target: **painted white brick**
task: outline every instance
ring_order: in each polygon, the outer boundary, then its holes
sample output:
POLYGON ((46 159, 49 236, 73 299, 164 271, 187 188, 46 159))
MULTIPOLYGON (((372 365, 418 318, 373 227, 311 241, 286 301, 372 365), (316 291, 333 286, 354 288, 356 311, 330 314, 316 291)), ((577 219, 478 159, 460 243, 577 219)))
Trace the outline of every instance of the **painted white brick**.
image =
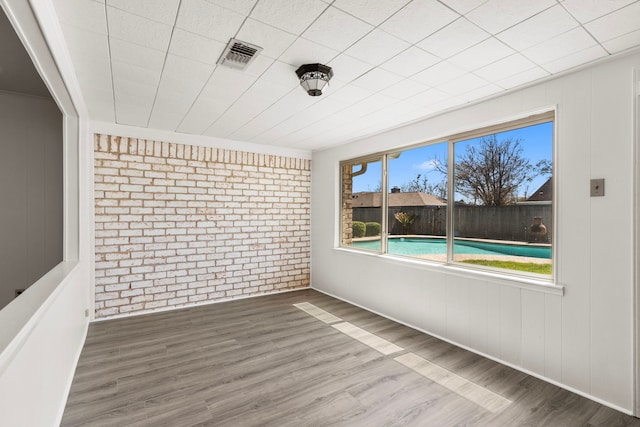
POLYGON ((306 160, 133 139, 96 136, 95 152, 96 260, 96 313, 98 317, 191 304, 238 296, 254 295, 309 286, 309 212, 310 162, 306 160))

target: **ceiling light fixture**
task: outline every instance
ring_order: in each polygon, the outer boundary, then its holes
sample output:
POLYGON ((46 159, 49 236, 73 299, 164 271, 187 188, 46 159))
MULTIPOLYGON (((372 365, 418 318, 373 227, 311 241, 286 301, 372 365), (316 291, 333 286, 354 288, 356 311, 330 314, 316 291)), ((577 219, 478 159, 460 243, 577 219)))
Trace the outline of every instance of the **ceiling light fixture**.
POLYGON ((300 84, 307 92, 311 96, 319 96, 322 94, 322 90, 333 76, 333 72, 331 67, 317 63, 313 64, 306 64, 299 67, 295 72, 300 80, 300 84))

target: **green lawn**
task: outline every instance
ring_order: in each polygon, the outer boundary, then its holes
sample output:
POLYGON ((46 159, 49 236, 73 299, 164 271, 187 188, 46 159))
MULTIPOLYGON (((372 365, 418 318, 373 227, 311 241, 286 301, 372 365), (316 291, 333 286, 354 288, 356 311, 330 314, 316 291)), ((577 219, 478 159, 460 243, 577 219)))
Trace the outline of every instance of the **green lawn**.
POLYGON ((482 260, 474 260, 474 259, 462 261, 463 262, 478 265, 507 269, 529 272, 540 274, 551 275, 552 273, 552 265, 548 264, 526 263, 510 261, 482 260))

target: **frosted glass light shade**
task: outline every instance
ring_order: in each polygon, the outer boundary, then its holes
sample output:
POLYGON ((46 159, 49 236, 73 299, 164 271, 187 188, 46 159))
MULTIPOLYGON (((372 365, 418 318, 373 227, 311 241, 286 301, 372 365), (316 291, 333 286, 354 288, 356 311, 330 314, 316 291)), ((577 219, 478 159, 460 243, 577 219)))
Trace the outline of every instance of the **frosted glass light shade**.
POLYGON ((315 64, 306 64, 299 67, 296 71, 296 73, 300 81, 301 86, 305 89, 310 96, 319 96, 322 94, 322 90, 333 76, 333 72, 331 67, 317 63, 315 64))

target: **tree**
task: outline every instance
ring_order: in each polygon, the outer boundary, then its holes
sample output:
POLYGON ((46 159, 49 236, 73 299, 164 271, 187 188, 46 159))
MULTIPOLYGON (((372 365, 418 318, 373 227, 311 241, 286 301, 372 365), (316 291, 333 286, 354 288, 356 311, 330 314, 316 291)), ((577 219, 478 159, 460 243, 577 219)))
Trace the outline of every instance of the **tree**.
POLYGON ((403 234, 407 234, 409 226, 413 223, 415 219, 415 215, 403 212, 398 212, 394 214, 395 219, 401 224, 403 230, 403 234))
MULTIPOLYGON (((523 156, 523 150, 520 139, 507 138, 499 141, 495 135, 489 135, 481 138, 478 145, 467 145, 463 154, 456 159, 455 168, 455 181, 456 191, 475 202, 480 202, 486 206, 501 206, 516 203, 518 189, 524 182, 529 182, 541 172, 550 171, 550 161, 539 162, 536 166, 532 166, 527 158, 523 156)), ((439 171, 446 174, 446 167, 441 164, 439 171)))
POLYGON ((442 182, 434 184, 429 183, 428 179, 420 174, 417 174, 416 178, 400 186, 401 192, 420 192, 428 194, 432 194, 442 198, 446 198, 447 187, 445 182, 442 182))

